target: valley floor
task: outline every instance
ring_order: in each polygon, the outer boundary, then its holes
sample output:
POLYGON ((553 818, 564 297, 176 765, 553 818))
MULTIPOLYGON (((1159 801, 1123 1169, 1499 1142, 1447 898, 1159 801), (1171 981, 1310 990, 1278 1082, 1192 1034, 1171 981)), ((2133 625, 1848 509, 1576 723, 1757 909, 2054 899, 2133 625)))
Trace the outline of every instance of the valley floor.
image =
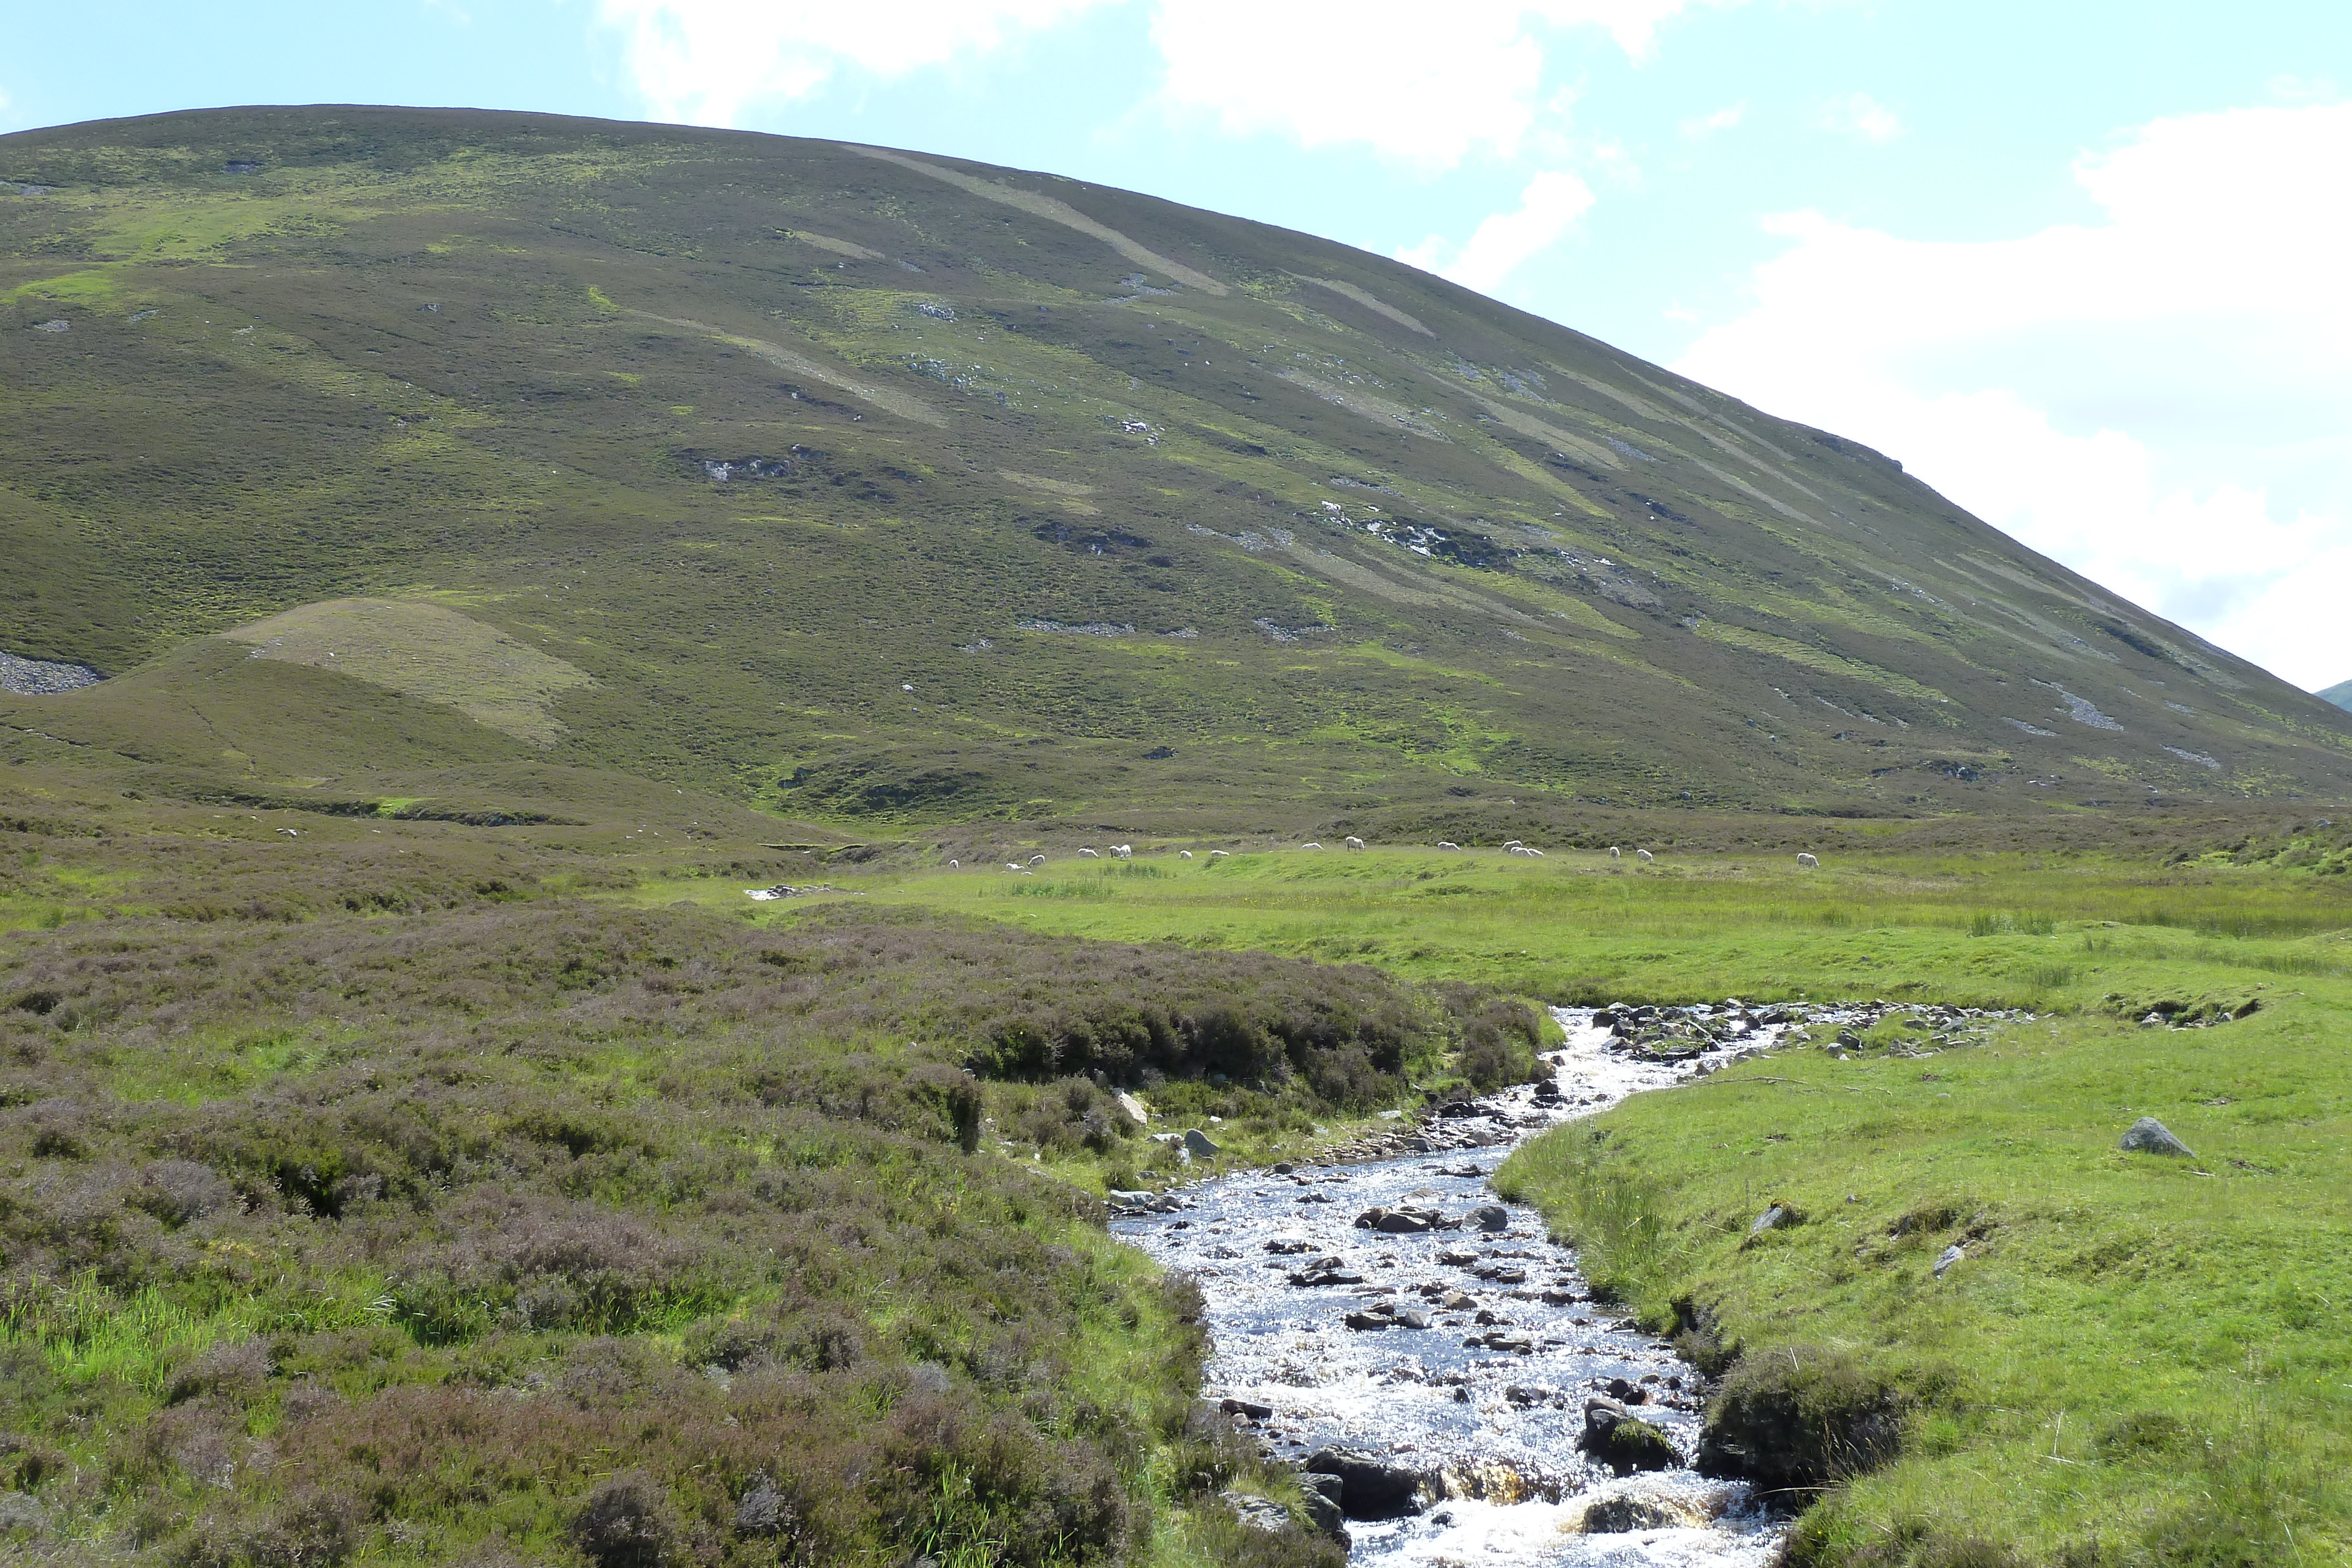
POLYGON ((1087 861, 1055 844, 1034 870, 950 870, 917 848, 823 862, 618 807, 586 821, 491 827, 97 797, 26 776, 0 802, 0 1524, 14 1550, 66 1563, 888 1563, 1329 1562, 1312 1532, 1244 1531, 1213 1494, 1296 1488, 1191 1404, 1202 1355, 1197 1300, 1105 1239, 1097 1194, 1181 1176, 1108 1089, 1136 1090, 1157 1132, 1208 1123, 1235 1162, 1312 1154, 1435 1092, 1525 1080, 1546 1038, 1522 998, 1560 1003, 1885 998, 1878 1025, 1796 1043, 1538 1140, 1497 1176, 1580 1249, 1591 1280, 1724 1380, 1717 1435, 1811 1505, 1790 1548, 1801 1563, 2219 1564, 2343 1561, 2352 1536, 2347 1442, 2352 896, 2306 834, 2146 852, 2051 852, 1666 855, 1267 848, 1087 861), (1903 1003, 2030 1009, 1958 1040, 1904 1023, 1903 1003), (2168 1159, 2116 1146, 2137 1117, 2159 1118, 2194 1154, 2168 1159), (832 891, 754 903, 744 889, 782 883, 832 891))

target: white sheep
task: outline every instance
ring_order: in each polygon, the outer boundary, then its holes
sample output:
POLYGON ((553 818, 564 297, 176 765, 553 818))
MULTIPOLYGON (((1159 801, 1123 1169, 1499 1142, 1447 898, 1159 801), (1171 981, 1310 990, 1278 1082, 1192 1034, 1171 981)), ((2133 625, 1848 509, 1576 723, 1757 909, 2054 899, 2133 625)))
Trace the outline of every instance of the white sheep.
POLYGON ((1522 847, 1522 841, 1515 839, 1506 841, 1502 846, 1506 851, 1515 851, 1522 847))
POLYGON ((1344 841, 1345 848, 1359 851, 1366 849, 1366 841, 1360 837, 1349 836, 1344 841))
POLYGON ((1007 872, 1018 873, 1024 872, 1025 868, 1018 862, 1006 862, 1004 868, 1007 872))
POLYGON ((1460 846, 1453 841, 1439 841, 1434 847, 1441 851, 1458 851, 1460 846))
POLYGON ((1300 847, 1305 850, 1321 850, 1324 846, 1319 842, 1307 842, 1300 847))
POLYGON ((960 861, 952 858, 947 862, 950 869, 960 869, 960 861))
POLYGON ((1610 857, 1613 860, 1622 858, 1621 851, 1618 846, 1611 845, 1607 852, 1610 857))
POLYGON ((1080 858, 1099 858, 1098 852, 1094 849, 1087 847, 1082 847, 1076 852, 1080 858))
POLYGON ((1813 853, 1800 852, 1796 858, 1798 865, 1804 868, 1818 868, 1819 864, 1818 859, 1813 853))
POLYGON ((1213 860, 1223 858, 1230 858, 1230 852, 1219 850, 1210 852, 1210 859, 1213 860))
POLYGON ((1032 856, 1028 863, 1032 866, 1041 865, 1046 862, 1046 856, 1041 852, 1032 856))
POLYGON ((1192 852, 1187 851, 1178 851, 1180 858, 1185 860, 1191 860, 1194 858, 1192 852))
POLYGON ((1655 859, 1652 852, 1645 849, 1637 849, 1635 852, 1638 860, 1646 862, 1652 862, 1655 859))
POLYGON ((1113 846, 1112 852, 1115 857, 1121 860, 1128 860, 1132 858, 1133 852, 1131 844, 1122 844, 1113 846))

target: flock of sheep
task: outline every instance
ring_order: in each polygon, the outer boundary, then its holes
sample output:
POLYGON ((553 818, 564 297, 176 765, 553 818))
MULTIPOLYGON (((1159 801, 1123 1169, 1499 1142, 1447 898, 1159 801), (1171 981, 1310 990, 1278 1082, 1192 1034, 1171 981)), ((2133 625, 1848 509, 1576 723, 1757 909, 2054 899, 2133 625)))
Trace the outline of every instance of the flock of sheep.
MULTIPOLYGON (((1532 858, 1545 858, 1545 852, 1516 839, 1505 841, 1501 848, 1508 854, 1532 858)), ((1025 863, 1017 861, 1003 862, 1003 870, 1012 873, 1029 874, 1033 868, 1047 863, 1046 854, 1034 853, 1025 863)), ((1135 852, 1130 844, 1111 845, 1109 852, 1115 860, 1131 860, 1135 852)), ((1800 852, 1795 858, 1800 868, 1819 868, 1819 859, 1812 853, 1800 852)), ((1363 839, 1350 835, 1344 840, 1345 848, 1360 852, 1369 847, 1363 839)), ((1636 848, 1633 852, 1638 862, 1652 862, 1656 858, 1649 849, 1636 848)), ((1091 847, 1079 847, 1076 852, 1078 858, 1100 859, 1100 852, 1091 847)), ((1441 851, 1460 852, 1463 846, 1449 841, 1438 841, 1434 847, 1441 851)), ((1622 848, 1611 844, 1605 852, 1613 860, 1622 859, 1622 848)), ((1213 850, 1207 852, 1211 860, 1230 858, 1228 851, 1213 850)), ((1310 841, 1298 846, 1304 850, 1322 850, 1320 841, 1310 841)), ((1179 850, 1178 857, 1187 861, 1196 858, 1191 850, 1179 850)), ((960 860, 951 859, 947 862, 949 869, 961 869, 960 860)))

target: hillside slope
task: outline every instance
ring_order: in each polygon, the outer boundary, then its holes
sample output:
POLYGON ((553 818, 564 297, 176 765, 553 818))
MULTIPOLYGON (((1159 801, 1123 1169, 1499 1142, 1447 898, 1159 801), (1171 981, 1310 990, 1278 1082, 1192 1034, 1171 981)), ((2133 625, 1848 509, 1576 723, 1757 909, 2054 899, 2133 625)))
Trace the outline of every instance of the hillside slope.
POLYGON ((1171 804, 1271 821, 1328 803, 1500 798, 1873 813, 2347 791, 2352 717, 2102 591, 1970 518, 1874 451, 1760 413, 1581 336, 1396 264, 1306 236, 1102 187, 898 152, 740 133, 483 112, 329 108, 205 111, 0 137, 0 686, 90 685, 0 698, 14 745, 283 788, 359 790, 437 766, 550 760, 694 784, 809 818, 1138 818, 1171 804))

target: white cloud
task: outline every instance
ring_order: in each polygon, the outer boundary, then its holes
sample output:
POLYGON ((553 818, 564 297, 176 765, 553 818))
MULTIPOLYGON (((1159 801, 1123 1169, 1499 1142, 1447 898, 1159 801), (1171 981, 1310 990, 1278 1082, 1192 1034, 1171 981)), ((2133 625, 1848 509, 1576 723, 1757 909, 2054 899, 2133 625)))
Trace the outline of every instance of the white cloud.
POLYGON ((599 0, 599 18, 623 32, 625 65, 656 118, 716 125, 733 125, 753 103, 806 99, 845 68, 887 79, 1003 47, 1019 34, 1059 25, 1099 0, 895 0, 891 5, 826 4, 820 0, 599 0))
POLYGON ((1524 190, 1517 210, 1488 215, 1447 262, 1438 259, 1450 247, 1441 236, 1432 235, 1419 246, 1398 252, 1397 259, 1488 294, 1521 265, 1551 245, 1594 204, 1594 196, 1582 179, 1570 172, 1545 172, 1537 173, 1524 190))
POLYGON ((1955 500, 2036 549, 2295 682, 2318 686, 2352 675, 2341 607, 2352 595, 2352 104, 2243 110, 2151 122, 2110 152, 2079 158, 2074 172, 2104 220, 1990 242, 1915 242, 1800 213, 1768 221, 1794 244, 1756 272, 1751 312, 1701 337, 1675 368, 1767 408, 1880 446, 1955 500))
POLYGON ((1831 99, 1823 105, 1816 122, 1822 129, 1840 133, 1855 135, 1872 142, 1884 143, 1900 136, 1905 129, 1897 114, 1878 102, 1866 92, 1857 91, 1831 99))
POLYGON ((1550 31, 1601 27, 1632 59, 1645 60, 1654 50, 1656 28, 1697 0, 1456 0, 1443 8, 1404 0, 1162 0, 1152 23, 1152 39, 1165 64, 1164 107, 1209 114, 1227 135, 1279 133, 1310 148, 1357 143, 1426 170, 1450 169, 1477 150, 1510 158, 1544 114, 1564 115, 1568 98, 1538 102, 1550 31))
POLYGON ((1719 131, 1735 128, 1742 122, 1747 107, 1746 101, 1742 100, 1706 115, 1683 120, 1678 129, 1685 139, 1697 140, 1719 131))

